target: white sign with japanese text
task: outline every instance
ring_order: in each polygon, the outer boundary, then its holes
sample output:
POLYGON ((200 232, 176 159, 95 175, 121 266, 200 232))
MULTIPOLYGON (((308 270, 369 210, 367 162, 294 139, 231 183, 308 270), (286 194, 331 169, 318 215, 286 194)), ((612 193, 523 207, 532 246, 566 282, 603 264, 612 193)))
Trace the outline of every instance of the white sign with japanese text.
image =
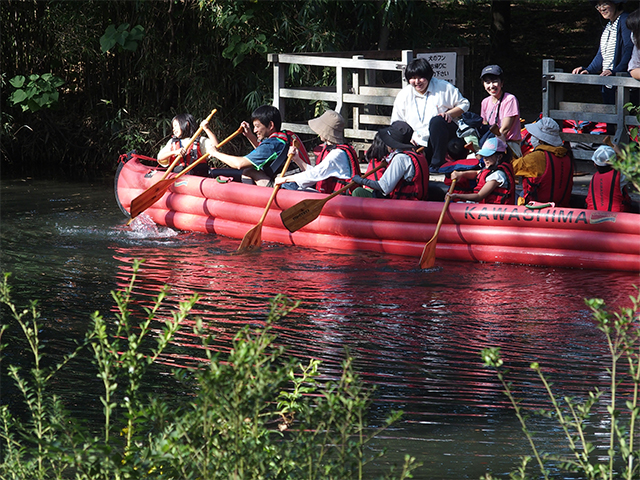
POLYGON ((434 77, 442 79, 456 85, 456 74, 457 52, 443 52, 441 53, 422 53, 417 55, 418 58, 425 58, 430 64, 434 71, 434 77))

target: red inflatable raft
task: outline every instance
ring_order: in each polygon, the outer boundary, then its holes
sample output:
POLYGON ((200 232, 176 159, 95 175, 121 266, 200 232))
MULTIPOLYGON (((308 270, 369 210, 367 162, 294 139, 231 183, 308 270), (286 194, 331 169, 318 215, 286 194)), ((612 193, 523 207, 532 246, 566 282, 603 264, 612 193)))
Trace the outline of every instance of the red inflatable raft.
MULTIPOLYGON (((438 236, 436 255, 438 259, 480 262, 490 262, 640 272, 640 215, 629 213, 616 213, 567 208, 550 208, 535 210, 515 206, 451 203, 438 236)), ((322 248, 374 251, 420 258, 425 244, 432 236, 443 206, 441 202, 391 200, 338 196, 327 202, 318 218, 297 232, 291 234, 282 224, 280 212, 306 198, 322 198, 322 194, 280 189, 263 225, 262 241, 322 248)), ((178 179, 154 205, 145 211, 157 224, 181 230, 216 234, 240 239, 257 224, 272 193, 272 189, 233 182, 221 183, 215 179, 186 175, 178 179)), ((116 198, 122 208, 128 212, 132 200, 162 177, 163 171, 143 164, 135 154, 129 161, 120 165, 116 177, 116 198)))

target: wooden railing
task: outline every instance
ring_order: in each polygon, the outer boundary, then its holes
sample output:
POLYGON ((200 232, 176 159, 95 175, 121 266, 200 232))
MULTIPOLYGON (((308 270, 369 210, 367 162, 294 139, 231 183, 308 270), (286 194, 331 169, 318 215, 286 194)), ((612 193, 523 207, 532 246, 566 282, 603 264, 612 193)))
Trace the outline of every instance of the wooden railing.
MULTIPOLYGON (((363 52, 356 55, 336 54, 269 54, 268 59, 273 65, 273 105, 280 109, 283 119, 283 128, 299 133, 313 134, 306 122, 296 123, 287 120, 287 100, 323 101, 342 114, 346 121, 345 137, 360 151, 366 150, 377 130, 390 123, 391 111, 396 95, 405 84, 404 67, 421 53, 434 55, 438 52, 405 50, 401 52, 363 52), (327 68, 333 71, 334 77, 330 82, 332 87, 316 87, 312 86, 292 87, 287 85, 287 75, 290 65, 327 68), (391 72, 392 81, 377 86, 376 80, 378 72, 391 72), (380 58, 392 54, 397 58, 380 58)), ((613 138, 615 143, 628 143, 628 126, 639 125, 636 117, 628 114, 623 105, 631 100, 631 91, 640 88, 640 82, 628 76, 575 75, 556 70, 554 60, 543 60, 542 89, 542 114, 556 120, 560 125, 564 119, 583 121, 603 122, 612 125, 615 130, 613 138), (572 102, 565 99, 565 92, 568 88, 587 85, 593 87, 593 102, 572 102), (614 105, 602 105, 600 88, 603 84, 617 86, 616 101, 614 105)), ((442 52, 457 52, 454 82, 464 94, 464 58, 469 49, 441 49, 442 52)), ((585 133, 561 133, 564 140, 589 144, 603 144, 605 136, 585 133)), ((573 152, 577 159, 591 159, 591 152, 577 149, 573 152)))
MULTIPOLYGON (((377 130, 390 123, 391 110, 396 96, 406 82, 404 78, 404 70, 407 64, 421 54, 436 55, 437 52, 405 50, 401 52, 365 52, 356 55, 336 54, 269 54, 268 59, 273 65, 273 88, 274 96, 273 105, 279 109, 283 118, 283 128, 299 133, 313 134, 306 122, 298 123, 287 121, 287 100, 325 101, 335 110, 341 113, 346 121, 345 136, 359 152, 365 150, 371 142, 377 130), (331 81, 332 87, 320 87, 306 86, 293 88, 287 85, 287 74, 290 65, 312 66, 332 69, 335 76, 331 81), (391 72, 392 81, 381 86, 376 84, 377 72, 391 72), (391 54, 397 57, 392 59, 380 58, 391 54)), ((459 49, 442 49, 438 52, 456 52, 455 77, 454 82, 462 90, 464 83, 464 56, 469 53, 467 48, 459 49)))
MULTIPOLYGON (((542 114, 552 118, 562 125, 562 120, 568 120, 602 122, 614 127, 613 139, 614 143, 628 143, 628 127, 638 125, 637 117, 629 115, 623 106, 630 101, 632 91, 640 88, 640 82, 627 75, 617 76, 610 76, 588 75, 565 73, 556 69, 554 60, 543 60, 542 77, 542 114), (567 89, 578 85, 584 85, 593 86, 593 102, 573 102, 565 101, 565 93, 567 89), (602 104, 600 88, 603 84, 617 87, 615 105, 602 104)), ((605 135, 598 135, 586 133, 561 133, 562 138, 566 141, 590 144, 603 144, 605 135)), ((576 159, 590 160, 593 153, 587 150, 574 149, 574 155, 576 159)))

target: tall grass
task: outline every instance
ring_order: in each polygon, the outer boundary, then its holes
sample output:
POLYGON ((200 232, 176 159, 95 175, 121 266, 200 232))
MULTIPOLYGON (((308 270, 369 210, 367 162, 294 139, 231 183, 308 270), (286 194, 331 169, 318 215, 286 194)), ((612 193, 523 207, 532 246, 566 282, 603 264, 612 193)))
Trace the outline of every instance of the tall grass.
MULTIPOLYGON (((484 364, 494 369, 514 409, 523 431, 530 444, 533 457, 524 457, 518 469, 510 474, 513 479, 529 479, 527 466, 535 458, 540 477, 550 478, 550 465, 563 472, 562 477, 569 472, 580 475, 578 478, 609 480, 618 479, 630 480, 640 478, 640 443, 638 429, 638 421, 640 414, 640 288, 639 293, 637 297, 630 296, 632 306, 612 314, 608 312, 602 299, 585 300, 592 313, 598 329, 603 333, 609 352, 610 365, 604 369, 610 380, 607 391, 592 387, 585 399, 578 399, 565 396, 553 389, 538 362, 534 362, 529 366, 537 375, 551 403, 551 407, 534 412, 556 421, 560 427, 566 441, 566 445, 571 454, 567 456, 541 452, 536 444, 534 434, 528 429, 526 420, 528 412, 520 406, 521 400, 516 397, 513 385, 506 380, 508 372, 501 357, 499 348, 485 348, 481 354, 484 364), (595 436, 589 427, 596 406, 603 406, 607 416, 600 421, 611 426, 605 438, 595 436), (620 385, 624 383, 624 392, 620 391, 620 385)), ((492 475, 486 475, 485 480, 493 479, 492 475)))
MULTIPOLYGON (((182 303, 169 319, 158 319, 158 311, 168 292, 163 289, 150 307, 137 307, 132 295, 140 262, 135 262, 130 283, 122 291, 112 292, 117 310, 114 320, 106 320, 97 312, 91 316, 91 327, 82 342, 55 367, 44 367, 45 351, 39 339, 39 311, 34 303, 21 310, 12 302, 7 274, 0 284, 0 301, 8 310, 13 325, 19 325, 25 335, 32 360, 28 369, 8 365, 9 376, 16 384, 22 401, 20 418, 5 404, 0 410, 0 478, 7 479, 236 479, 368 479, 367 466, 383 454, 371 455, 366 446, 378 432, 368 429, 365 417, 373 394, 361 384, 347 357, 340 380, 326 381, 318 374, 319 361, 313 359, 305 366, 286 356, 283 348, 276 345, 272 325, 298 305, 282 296, 274 297, 264 328, 244 327, 235 337, 228 356, 211 349, 212 339, 201 320, 193 321, 193 332, 200 336, 208 359, 201 368, 180 369, 173 374, 189 394, 160 399, 143 393, 149 368, 171 347, 171 340, 182 327, 198 298, 196 294, 182 303), (54 391, 54 378, 71 360, 90 356, 102 385, 100 423, 91 425, 70 414, 54 391)), ((419 465, 408 455, 401 469, 389 472, 385 478, 407 479, 419 465)), ((394 412, 380 430, 400 418, 400 412, 394 412)), ((6 322, 0 328, 0 339, 8 327, 6 322)))

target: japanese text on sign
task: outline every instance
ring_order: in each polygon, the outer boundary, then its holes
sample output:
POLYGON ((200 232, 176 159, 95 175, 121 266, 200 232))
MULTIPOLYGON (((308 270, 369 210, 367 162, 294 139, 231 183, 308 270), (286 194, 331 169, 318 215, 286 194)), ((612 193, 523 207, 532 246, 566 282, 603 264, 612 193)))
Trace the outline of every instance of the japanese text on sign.
POLYGON ((457 52, 443 52, 441 53, 424 53, 416 55, 419 58, 425 58, 430 64, 434 71, 434 77, 442 79, 456 85, 456 66, 457 52))

